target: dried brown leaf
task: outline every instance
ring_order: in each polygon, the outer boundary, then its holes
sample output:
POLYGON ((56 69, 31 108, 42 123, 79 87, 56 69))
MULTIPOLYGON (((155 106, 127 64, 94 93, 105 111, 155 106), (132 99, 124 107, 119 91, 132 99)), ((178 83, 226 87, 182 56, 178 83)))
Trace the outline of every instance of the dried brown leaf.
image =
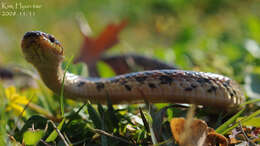
POLYGON ((217 134, 213 129, 208 127, 206 123, 202 120, 196 119, 193 120, 189 127, 185 127, 187 126, 186 122, 188 121, 183 118, 175 118, 171 120, 170 124, 173 136, 177 143, 181 146, 213 146, 217 143, 222 146, 226 146, 228 143, 227 139, 223 136, 221 134, 217 134))

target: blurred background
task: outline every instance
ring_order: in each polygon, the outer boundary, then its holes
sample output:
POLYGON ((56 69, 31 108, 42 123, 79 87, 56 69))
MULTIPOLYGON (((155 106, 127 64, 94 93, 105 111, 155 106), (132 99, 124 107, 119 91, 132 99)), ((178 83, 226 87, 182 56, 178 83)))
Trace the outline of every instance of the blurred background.
POLYGON ((37 30, 43 31, 54 35, 63 45, 67 57, 77 54, 83 40, 83 36, 81 34, 75 18, 78 13, 82 13, 87 20, 93 32, 93 37, 97 36, 109 23, 118 23, 125 18, 128 22, 127 26, 121 31, 119 39, 121 41, 111 48, 107 53, 112 54, 116 54, 134 52, 142 55, 151 56, 177 66, 183 69, 214 72, 230 76, 239 82, 248 84, 251 90, 259 97, 260 69, 260 49, 259 45, 260 41, 260 2, 257 0, 206 0, 197 1, 191 0, 130 0, 97 0, 93 1, 85 0, 69 0, 65 1, 59 0, 54 1, 30 0, 5 0, 0 2, 0 66, 4 66, 12 64, 17 64, 26 68, 33 68, 25 60, 21 52, 20 44, 23 34, 28 31, 37 30), (38 5, 40 8, 27 8, 33 5, 38 5), (8 5, 18 6, 17 10, 8 5), (9 12, 16 12, 13 17, 9 12), (253 89, 251 84, 255 84, 253 89))

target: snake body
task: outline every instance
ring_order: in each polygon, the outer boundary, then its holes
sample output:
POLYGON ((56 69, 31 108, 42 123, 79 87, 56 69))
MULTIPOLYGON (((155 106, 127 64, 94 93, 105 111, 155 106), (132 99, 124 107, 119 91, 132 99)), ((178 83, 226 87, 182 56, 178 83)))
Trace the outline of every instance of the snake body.
MULTIPOLYGON (((176 69, 178 68, 174 66, 161 61, 153 58, 148 57, 135 54, 119 54, 121 55, 106 56, 102 56, 97 60, 102 61, 109 65, 117 75, 119 75, 129 73, 134 71, 138 68, 142 69, 143 71, 148 70, 153 70, 172 69, 176 69)), ((88 70, 89 76, 94 77, 100 77, 97 67, 96 62, 85 62, 88 66, 88 70)))
MULTIPOLYGON (((139 72, 121 75, 111 78, 106 79, 98 78, 84 78, 73 74, 67 73, 64 82, 64 96, 70 98, 83 101, 89 100, 95 102, 103 103, 107 101, 108 97, 113 104, 124 103, 138 103, 143 101, 144 99, 150 102, 155 103, 167 102, 174 103, 191 103, 219 108, 220 109, 227 110, 235 108, 244 101, 244 96, 236 82, 227 77, 218 74, 179 70, 153 70, 149 71, 139 72)), ((59 42, 51 35, 37 31, 32 31, 25 34, 22 41, 22 50, 26 59, 36 67, 42 79, 47 86, 56 93, 59 94, 61 89, 64 72, 61 68, 61 63, 63 60, 63 48, 59 42)))

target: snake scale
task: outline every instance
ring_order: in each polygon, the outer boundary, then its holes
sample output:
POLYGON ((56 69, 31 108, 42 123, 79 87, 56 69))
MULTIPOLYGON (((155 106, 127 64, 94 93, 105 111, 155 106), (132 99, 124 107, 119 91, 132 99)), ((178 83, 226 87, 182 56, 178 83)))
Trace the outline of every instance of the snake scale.
MULTIPOLYGON (((191 71, 177 70, 152 70, 121 75, 111 78, 104 79, 102 78, 85 78, 69 73, 66 74, 64 82, 64 96, 73 99, 83 101, 89 100, 93 102, 104 103, 109 99, 113 104, 126 103, 141 103, 144 99, 153 103, 161 103, 165 102, 174 103, 191 103, 218 108, 227 111, 231 109, 236 109, 244 100, 244 96, 236 82, 227 77, 217 74, 191 71)), ((61 89, 64 72, 61 68, 61 64, 63 60, 63 48, 59 41, 55 39, 53 35, 38 31, 26 32, 21 43, 23 53, 27 61, 34 65, 37 69, 44 83, 55 93, 59 94, 61 89)))

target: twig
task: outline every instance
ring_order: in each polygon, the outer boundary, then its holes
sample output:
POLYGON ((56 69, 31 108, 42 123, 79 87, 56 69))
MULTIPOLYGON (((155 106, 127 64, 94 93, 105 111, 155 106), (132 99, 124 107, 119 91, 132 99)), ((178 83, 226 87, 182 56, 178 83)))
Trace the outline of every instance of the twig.
POLYGON ((62 134, 53 121, 49 120, 47 121, 50 122, 53 126, 60 137, 63 141, 66 146, 70 146, 67 142, 62 134))
POLYGON ((239 121, 239 126, 243 135, 248 143, 250 143, 256 146, 256 144, 249 139, 247 135, 243 129, 241 121, 239 121))
POLYGON ((48 146, 52 146, 44 141, 45 140, 40 139, 40 143, 41 141, 44 145, 48 146))
POLYGON ((49 119, 56 122, 60 122, 61 120, 61 118, 57 118, 50 113, 46 110, 39 106, 35 104, 30 102, 28 105, 28 107, 29 107, 33 110, 43 115, 49 119))
POLYGON ((67 142, 68 141, 71 145, 71 142, 66 134, 67 133, 63 133, 64 136, 67 142))
POLYGON ((89 128, 94 132, 102 135, 103 135, 116 139, 128 144, 133 146, 137 146, 135 144, 131 143, 126 140, 122 138, 109 133, 100 129, 89 128))

